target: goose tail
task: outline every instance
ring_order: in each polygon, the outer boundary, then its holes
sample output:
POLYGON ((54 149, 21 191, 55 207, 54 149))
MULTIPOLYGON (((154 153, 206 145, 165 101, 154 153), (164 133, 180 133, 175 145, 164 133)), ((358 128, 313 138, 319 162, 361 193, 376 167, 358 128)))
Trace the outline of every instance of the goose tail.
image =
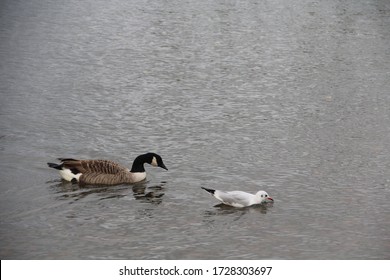
POLYGON ((50 162, 46 164, 51 168, 57 169, 58 170, 62 170, 62 164, 50 163, 50 162))

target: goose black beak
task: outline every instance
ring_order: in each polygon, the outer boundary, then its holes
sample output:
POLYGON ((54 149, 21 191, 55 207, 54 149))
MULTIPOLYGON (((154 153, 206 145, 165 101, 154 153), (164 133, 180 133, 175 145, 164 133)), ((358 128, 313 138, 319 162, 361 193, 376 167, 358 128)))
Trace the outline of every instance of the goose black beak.
POLYGON ((165 163, 162 163, 158 166, 168 171, 168 168, 163 164, 165 163))

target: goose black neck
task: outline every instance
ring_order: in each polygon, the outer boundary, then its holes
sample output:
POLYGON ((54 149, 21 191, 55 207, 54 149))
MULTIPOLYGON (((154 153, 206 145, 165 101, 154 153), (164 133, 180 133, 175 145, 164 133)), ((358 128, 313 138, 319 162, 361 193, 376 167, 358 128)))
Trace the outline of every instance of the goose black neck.
POLYGON ((129 171, 133 173, 136 172, 145 172, 144 163, 147 162, 145 155, 139 155, 134 161, 131 170, 129 171))

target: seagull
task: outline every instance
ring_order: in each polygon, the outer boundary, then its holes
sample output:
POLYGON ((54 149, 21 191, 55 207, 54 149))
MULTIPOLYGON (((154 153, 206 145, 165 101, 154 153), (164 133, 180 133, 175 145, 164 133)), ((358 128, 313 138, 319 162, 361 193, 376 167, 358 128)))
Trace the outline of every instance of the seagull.
POLYGON ((240 208, 262 203, 265 202, 273 202, 274 200, 264 191, 258 191, 255 195, 241 191, 233 191, 227 192, 201 187, 203 189, 212 194, 213 196, 224 204, 231 206, 240 208))

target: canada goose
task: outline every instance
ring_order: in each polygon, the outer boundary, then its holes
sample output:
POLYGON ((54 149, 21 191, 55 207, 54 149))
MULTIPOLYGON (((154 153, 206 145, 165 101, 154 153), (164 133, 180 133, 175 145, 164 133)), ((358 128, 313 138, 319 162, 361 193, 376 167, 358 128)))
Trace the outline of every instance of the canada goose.
POLYGON ((61 162, 60 164, 52 163, 48 163, 49 167, 59 170, 61 176, 65 181, 77 182, 83 185, 88 184, 111 185, 140 182, 146 178, 146 173, 144 167, 144 163, 147 163, 168 170, 164 164, 161 157, 154 153, 146 153, 135 158, 131 170, 112 161, 108 160, 80 160, 69 158, 58 158, 61 162))
POLYGON ((224 204, 231 206, 240 208, 271 201, 271 202, 275 201, 264 191, 258 191, 255 195, 241 191, 234 191, 226 192, 218 190, 210 189, 203 187, 201 188, 205 190, 213 195, 213 196, 224 204))

